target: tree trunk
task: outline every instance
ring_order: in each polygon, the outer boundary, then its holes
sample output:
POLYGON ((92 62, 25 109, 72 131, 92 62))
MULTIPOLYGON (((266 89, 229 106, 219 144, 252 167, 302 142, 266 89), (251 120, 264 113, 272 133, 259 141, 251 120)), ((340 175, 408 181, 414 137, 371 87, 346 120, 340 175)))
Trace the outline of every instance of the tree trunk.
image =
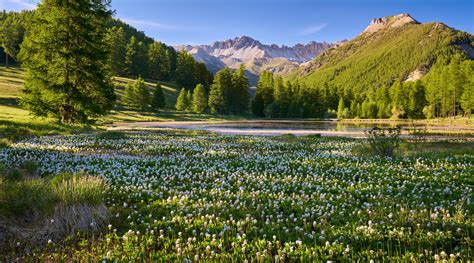
POLYGON ((72 118, 72 107, 68 105, 64 105, 61 111, 61 123, 68 123, 66 124, 72 123, 73 119, 72 118))
POLYGON ((7 53, 5 51, 6 56, 5 60, 5 64, 6 68, 9 68, 9 57, 7 53))

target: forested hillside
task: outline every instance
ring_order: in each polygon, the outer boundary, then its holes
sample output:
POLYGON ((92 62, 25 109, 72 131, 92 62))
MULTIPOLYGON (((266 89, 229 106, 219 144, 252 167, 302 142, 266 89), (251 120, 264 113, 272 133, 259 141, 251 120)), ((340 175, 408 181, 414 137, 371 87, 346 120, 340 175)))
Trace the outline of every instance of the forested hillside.
MULTIPOLYGON (((473 79, 474 67, 472 59, 474 53, 473 43, 474 37, 470 34, 453 29, 441 23, 421 24, 406 14, 376 20, 359 36, 337 48, 333 48, 324 53, 308 65, 293 73, 289 78, 299 82, 299 94, 305 94, 303 98, 295 98, 291 101, 306 100, 297 103, 296 113, 283 112, 278 115, 300 115, 306 117, 319 117, 328 116, 328 109, 339 112, 339 117, 384 118, 394 117, 403 118, 443 117, 470 114, 473 109, 473 79)), ((271 104, 265 104, 264 108, 271 104)))
MULTIPOLYGON (((109 53, 108 57, 110 70, 114 76, 129 77, 135 78, 140 77, 156 80, 165 81, 175 81, 178 85, 191 89, 200 83, 206 86, 210 85, 212 81, 212 74, 208 71, 203 63, 199 63, 190 55, 185 52, 176 52, 174 48, 157 41, 147 36, 142 32, 118 19, 110 17, 105 24, 107 31, 106 41, 109 46, 109 53)), ((4 11, 0 13, 0 64, 8 64, 12 65, 17 64, 18 56, 23 40, 30 27, 35 11, 8 12, 4 11)))

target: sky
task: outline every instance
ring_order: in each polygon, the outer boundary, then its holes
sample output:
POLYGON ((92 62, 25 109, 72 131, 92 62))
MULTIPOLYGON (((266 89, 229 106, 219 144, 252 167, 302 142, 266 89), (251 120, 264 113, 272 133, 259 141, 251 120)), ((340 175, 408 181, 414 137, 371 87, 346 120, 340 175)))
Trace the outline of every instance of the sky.
MULTIPOLYGON (((115 11, 115 16, 132 25, 157 40, 171 45, 186 44, 208 44, 216 41, 230 39, 244 35, 252 37, 266 44, 291 45, 313 41, 324 42, 333 42, 353 38, 363 31, 373 18, 388 16, 403 13, 408 13, 419 22, 443 22, 449 26, 474 34, 474 0, 240 0, 236 1, 224 0, 112 0, 112 7, 115 11)), ((13 10, 34 9, 38 0, 0 0, 0 9, 13 10)))

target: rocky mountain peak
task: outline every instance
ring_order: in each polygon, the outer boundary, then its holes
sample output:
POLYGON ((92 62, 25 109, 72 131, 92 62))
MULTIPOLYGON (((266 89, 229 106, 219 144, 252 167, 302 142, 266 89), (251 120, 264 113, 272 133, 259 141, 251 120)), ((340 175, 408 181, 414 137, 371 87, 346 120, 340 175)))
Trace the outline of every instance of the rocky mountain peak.
POLYGON ((407 13, 403 13, 398 15, 372 19, 370 24, 369 25, 364 31, 363 33, 373 33, 377 32, 382 29, 387 28, 393 28, 400 27, 407 24, 417 24, 419 23, 408 14, 407 13))

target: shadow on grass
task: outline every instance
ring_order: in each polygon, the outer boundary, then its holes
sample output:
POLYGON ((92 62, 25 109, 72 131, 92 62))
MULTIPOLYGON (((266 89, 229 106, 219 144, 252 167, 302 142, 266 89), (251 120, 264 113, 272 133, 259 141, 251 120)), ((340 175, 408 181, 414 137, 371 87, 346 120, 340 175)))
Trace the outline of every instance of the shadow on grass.
POLYGON ((11 140, 17 140, 23 137, 28 136, 58 135, 70 134, 74 134, 88 132, 92 131, 94 129, 92 126, 70 125, 66 125, 49 122, 45 120, 37 120, 29 122, 21 122, 5 120, 0 120, 0 138, 5 138, 11 140))
POLYGON ((0 98, 0 105, 12 106, 19 107, 19 102, 18 104, 17 98, 0 98))

